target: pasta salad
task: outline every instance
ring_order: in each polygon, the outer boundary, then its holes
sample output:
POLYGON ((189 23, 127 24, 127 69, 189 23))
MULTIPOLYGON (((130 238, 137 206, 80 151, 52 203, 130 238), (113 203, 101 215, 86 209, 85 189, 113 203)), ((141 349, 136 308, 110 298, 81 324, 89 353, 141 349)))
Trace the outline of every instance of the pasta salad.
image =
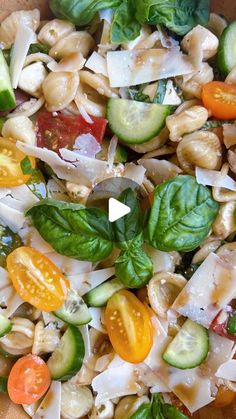
POLYGON ((35 419, 186 419, 205 406, 223 407, 233 402, 236 394, 236 177, 236 22, 229 22, 222 16, 210 12, 209 0, 176 1, 166 0, 161 2, 122 0, 49 1, 53 15, 49 21, 41 20, 39 9, 15 11, 0 24, 0 392, 7 393, 13 403, 21 405, 29 416, 35 419), (113 191, 104 187, 114 181, 119 183, 119 203, 130 208, 126 216, 110 221, 107 203, 113 191), (93 201, 94 192, 101 185, 100 203, 93 201))

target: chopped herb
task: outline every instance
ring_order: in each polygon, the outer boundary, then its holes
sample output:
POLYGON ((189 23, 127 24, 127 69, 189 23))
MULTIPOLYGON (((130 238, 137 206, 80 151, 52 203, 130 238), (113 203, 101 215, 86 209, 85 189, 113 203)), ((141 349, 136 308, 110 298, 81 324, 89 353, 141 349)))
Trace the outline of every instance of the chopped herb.
POLYGON ((30 160, 28 156, 26 156, 21 162, 21 164, 20 162, 22 173, 25 175, 27 175, 32 174, 30 175, 37 173, 37 169, 32 168, 32 166, 30 160))
POLYGON ((28 51, 28 56, 29 54, 42 53, 47 54, 49 53, 49 49, 50 49, 48 45, 38 43, 35 43, 31 44, 28 51))

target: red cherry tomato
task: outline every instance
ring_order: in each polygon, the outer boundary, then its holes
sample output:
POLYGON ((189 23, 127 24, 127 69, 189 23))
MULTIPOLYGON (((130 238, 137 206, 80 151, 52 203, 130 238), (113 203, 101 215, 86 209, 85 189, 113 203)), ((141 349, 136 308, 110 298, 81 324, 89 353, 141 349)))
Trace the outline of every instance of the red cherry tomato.
POLYGON ((58 153, 60 148, 65 148, 72 149, 76 138, 80 135, 89 133, 94 136, 99 143, 101 143, 105 133, 107 122, 105 118, 100 117, 91 117, 93 124, 87 123, 81 115, 76 116, 72 115, 70 116, 59 113, 55 116, 49 112, 42 112, 38 114, 37 125, 37 143, 38 147, 45 147, 58 153))
POLYGON ((234 311, 235 301, 234 299, 229 305, 227 308, 227 312, 226 310, 221 310, 220 312, 213 321, 210 326, 211 331, 212 330, 219 335, 227 338, 232 340, 236 342, 236 336, 228 333, 227 328, 228 323, 231 313, 235 312, 234 311), (233 307, 231 311, 229 310, 230 306, 233 307))

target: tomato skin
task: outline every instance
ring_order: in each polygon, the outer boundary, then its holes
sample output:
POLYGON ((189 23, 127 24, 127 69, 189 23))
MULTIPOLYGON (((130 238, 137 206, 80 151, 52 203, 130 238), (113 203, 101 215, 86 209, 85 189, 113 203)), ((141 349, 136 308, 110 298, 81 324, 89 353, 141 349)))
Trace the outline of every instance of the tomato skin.
POLYGON ((211 404, 215 407, 220 408, 230 405, 235 399, 236 395, 236 393, 229 389, 225 386, 221 385, 218 390, 216 397, 213 403, 211 404))
POLYGON ((45 147, 58 153, 60 148, 67 148, 72 149, 76 138, 80 135, 89 133, 94 136, 99 143, 101 143, 105 133, 107 122, 105 118, 91 117, 93 124, 87 123, 81 115, 76 116, 72 115, 64 115, 58 112, 57 116, 53 116, 51 112, 40 112, 38 116, 36 128, 37 132, 37 147, 45 147))
POLYGON ((50 371, 46 363, 38 356, 30 354, 17 360, 13 366, 10 373, 8 380, 8 390, 9 396, 12 401, 17 404, 31 404, 37 401, 45 394, 49 387, 51 383, 50 371))
POLYGON ((202 100, 205 107, 207 109, 211 112, 211 116, 221 120, 234 119, 236 118, 236 86, 222 82, 217 81, 213 81, 204 85, 202 89, 202 100))
POLYGON ((40 310, 48 312, 54 311, 62 306, 67 295, 67 290, 70 286, 69 282, 59 269, 46 257, 35 249, 24 246, 16 249, 7 256, 7 268, 14 287, 22 299, 40 310))
MULTIPOLYGON (((10 187, 19 186, 27 183, 31 176, 32 175, 27 175, 23 174, 21 167, 21 161, 27 156, 16 147, 16 142, 10 139, 0 137, 0 187, 10 187)), ((35 168, 35 158, 29 157, 31 164, 32 168, 35 168)))
POLYGON ((153 341, 153 329, 151 321, 151 317, 149 311, 143 303, 133 294, 129 291, 125 290, 121 290, 113 295, 109 300, 105 312, 105 321, 109 337, 115 352, 124 360, 131 363, 140 363, 146 358, 151 349, 153 341))
POLYGON ((230 304, 229 302, 228 309, 231 305, 232 309, 232 310, 221 310, 220 312, 215 318, 212 322, 210 326, 210 329, 220 336, 225 337, 236 342, 236 336, 232 335, 227 332, 227 326, 230 315, 233 312, 233 308, 235 304, 235 300, 232 300, 230 304))

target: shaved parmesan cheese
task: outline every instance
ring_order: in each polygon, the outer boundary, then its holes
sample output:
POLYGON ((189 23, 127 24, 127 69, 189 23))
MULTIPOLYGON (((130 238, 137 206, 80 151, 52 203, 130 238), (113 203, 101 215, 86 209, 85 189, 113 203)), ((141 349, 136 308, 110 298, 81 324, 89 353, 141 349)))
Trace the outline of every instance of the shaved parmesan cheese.
POLYGON ((2 200, 0 202, 0 218, 4 223, 6 225, 15 233, 19 231, 23 226, 25 222, 25 218, 24 213, 5 204, 1 202, 2 200))
POLYGON ((33 417, 33 419, 60 419, 61 415, 61 382, 57 381, 53 381, 48 392, 47 393, 33 417))
POLYGON ((153 262, 153 265, 154 273, 161 272, 174 272, 175 270, 176 260, 176 256, 175 252, 169 252, 169 253, 158 250, 150 246, 146 243, 145 243, 143 247, 146 253, 149 255, 153 262))
POLYGON ((93 379, 92 384, 93 391, 98 392, 95 401, 95 405, 98 406, 104 403, 109 400, 113 399, 117 397, 122 397, 128 395, 136 394, 138 392, 139 386, 137 383, 137 378, 135 372, 135 366, 124 361, 123 365, 115 368, 109 368, 102 373, 98 375, 93 379))
POLYGON ((88 309, 91 315, 92 319, 88 325, 99 331, 105 334, 107 333, 106 329, 104 327, 101 322, 102 310, 101 308, 96 308, 92 307, 88 309))
POLYGON ((59 268, 63 273, 66 276, 70 277, 70 275, 74 275, 78 278, 79 274, 84 274, 82 273, 87 272, 92 269, 92 264, 89 262, 85 261, 81 261, 71 258, 64 256, 53 251, 54 252, 47 253, 46 255, 55 265, 59 267, 59 268))
POLYGON ((178 41, 168 35, 166 31, 165 31, 161 25, 157 25, 157 27, 161 43, 164 48, 168 48, 177 47, 179 45, 178 41))
POLYGON ((236 124, 224 124, 223 127, 223 139, 225 146, 226 146, 228 150, 231 146, 236 145, 236 124))
POLYGON ((30 100, 23 103, 18 106, 17 107, 14 111, 10 112, 7 116, 7 118, 14 118, 20 116, 22 116, 29 117, 33 115, 38 111, 39 111, 42 106, 44 105, 45 101, 44 97, 42 95, 39 99, 31 98, 30 100))
POLYGON ((112 267, 103 269, 92 271, 91 272, 92 266, 89 262, 81 262, 84 263, 88 263, 90 267, 90 269, 89 270, 85 270, 82 272, 78 272, 75 274, 69 275, 68 278, 72 284, 73 286, 79 293, 82 296, 88 292, 101 284, 110 278, 115 274, 115 269, 112 267))
POLYGON ((7 188, 0 188, 0 199, 1 199, 10 194, 11 192, 11 190, 7 188))
POLYGON ((146 170, 142 165, 136 165, 133 163, 127 163, 126 162, 125 167, 123 174, 123 177, 133 180, 135 182, 140 185, 143 183, 146 170))
POLYGON ((0 268, 0 313, 6 316, 6 317, 10 317, 24 301, 19 297, 12 285, 9 275, 7 271, 1 267, 0 268))
POLYGON ((160 160, 152 158, 150 159, 143 158, 138 161, 139 165, 140 163, 146 170, 146 174, 148 178, 149 178, 157 185, 163 182, 164 181, 177 176, 178 174, 182 173, 182 171, 179 167, 172 163, 166 160, 160 160))
POLYGON ((98 372, 103 372, 109 365, 112 360, 112 359, 114 355, 113 353, 109 353, 111 354, 106 354, 98 358, 95 365, 95 371, 98 372))
POLYGON ((164 325, 160 322, 158 318, 153 316, 152 318, 152 322, 154 329, 154 333, 153 344, 152 348, 147 357, 144 361, 144 364, 148 366, 150 368, 157 374, 159 374, 162 370, 166 368, 166 365, 162 358, 162 355, 166 347, 172 339, 171 337, 167 335, 167 331, 165 330, 164 325))
POLYGON ((39 200, 35 194, 31 192, 31 191, 26 185, 23 185, 19 186, 12 188, 11 192, 11 196, 15 199, 18 200, 23 203, 24 207, 24 211, 25 211, 32 206, 36 204, 39 200))
POLYGON ((202 366, 203 370, 206 368, 207 376, 212 379, 213 379, 216 372, 220 366, 231 358, 232 354, 232 350, 234 346, 234 342, 227 338, 218 335, 210 330, 209 333, 210 349, 209 354, 206 360, 202 366))
POLYGON ((17 31, 15 40, 11 54, 10 68, 10 72, 12 84, 12 86, 15 90, 17 88, 20 77, 21 72, 23 68, 26 57, 31 43, 33 42, 35 35, 31 28, 22 23, 18 28, 17 31))
POLYGON ((151 387, 150 391, 152 392, 150 393, 161 392, 166 392, 166 393, 170 392, 169 388, 166 385, 152 370, 151 368, 144 364, 141 364, 137 366, 137 372, 139 377, 139 381, 140 381, 145 385, 148 387, 151 387))
POLYGON ((26 246, 32 247, 36 249, 40 252, 44 254, 48 253, 53 252, 53 248, 42 238, 36 229, 32 226, 25 225, 18 233, 20 236, 23 242, 26 246))
POLYGON ((236 359, 233 359, 226 362, 219 367, 215 375, 220 378, 227 380, 236 382, 236 359))
POLYGON ((123 87, 137 85, 180 75, 189 74, 194 71, 194 68, 187 56, 185 56, 180 52, 178 48, 173 48, 171 49, 144 49, 129 51, 109 51, 107 54, 107 68, 111 87, 123 87))
POLYGON ((166 93, 162 104, 165 105, 170 105, 177 106, 181 104, 181 100, 176 91, 173 85, 173 81, 172 80, 168 80, 166 87, 166 93))
POLYGON ((91 118, 89 114, 88 114, 86 110, 82 104, 80 104, 78 108, 81 115, 87 123, 92 124, 94 124, 94 122, 91 118))
POLYGON ((93 52, 92 54, 87 61, 85 65, 85 67, 91 70, 96 74, 101 74, 105 76, 106 77, 108 77, 107 66, 107 64, 106 59, 96 52, 93 52))
POLYGON ((217 315, 236 295, 236 271, 231 264, 227 263, 215 254, 211 253, 200 266, 191 278, 178 296, 173 305, 172 308, 180 314, 193 320, 207 328, 209 328, 212 322, 217 315))
POLYGON ((100 145, 94 136, 89 133, 85 134, 82 134, 76 138, 73 148, 76 153, 83 156, 95 159, 97 152, 98 154, 101 150, 101 146, 100 145))
POLYGON ((118 143, 118 138, 115 136, 113 136, 109 144, 108 151, 108 155, 107 159, 110 171, 112 168, 114 163, 116 152, 117 147, 118 143))
POLYGON ((85 362, 92 354, 91 347, 90 336, 88 328, 88 327, 87 323, 86 325, 80 326, 79 329, 82 335, 85 347, 85 354, 83 362, 85 362))
POLYGON ((199 184, 211 186, 224 188, 229 190, 236 191, 236 183, 230 176, 223 174, 219 171, 205 169, 198 167, 196 167, 196 177, 197 181, 199 184))

